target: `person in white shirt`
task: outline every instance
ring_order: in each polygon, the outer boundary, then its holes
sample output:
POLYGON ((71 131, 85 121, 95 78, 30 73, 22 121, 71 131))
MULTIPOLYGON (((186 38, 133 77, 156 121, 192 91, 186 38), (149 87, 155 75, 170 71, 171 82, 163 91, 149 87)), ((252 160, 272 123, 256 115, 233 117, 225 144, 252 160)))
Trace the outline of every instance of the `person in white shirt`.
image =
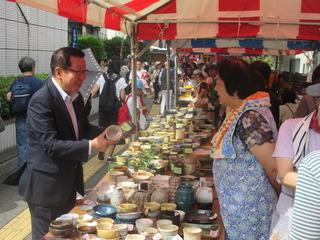
MULTIPOLYGON (((147 72, 146 70, 142 68, 142 64, 141 61, 137 60, 136 63, 137 78, 140 79, 142 78, 142 74, 145 72, 147 72)), ((131 69, 130 76, 130 81, 132 81, 133 77, 133 73, 131 69)))
MULTIPOLYGON (((142 129, 146 129, 147 127, 146 117, 148 113, 148 111, 146 107, 145 107, 142 99, 143 95, 144 87, 145 89, 144 84, 142 80, 138 79, 137 82, 136 94, 137 96, 137 109, 139 128, 142 129)), ((132 120, 133 116, 133 99, 131 94, 129 94, 126 101, 127 102, 127 106, 132 120)))

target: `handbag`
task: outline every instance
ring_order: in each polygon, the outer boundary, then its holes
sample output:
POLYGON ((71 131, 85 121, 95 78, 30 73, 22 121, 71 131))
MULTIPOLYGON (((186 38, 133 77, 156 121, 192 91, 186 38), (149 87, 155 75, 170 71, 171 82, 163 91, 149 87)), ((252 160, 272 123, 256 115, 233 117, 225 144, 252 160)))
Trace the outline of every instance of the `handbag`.
POLYGON ((3 132, 5 129, 5 125, 4 121, 1 117, 0 115, 0 132, 3 132))

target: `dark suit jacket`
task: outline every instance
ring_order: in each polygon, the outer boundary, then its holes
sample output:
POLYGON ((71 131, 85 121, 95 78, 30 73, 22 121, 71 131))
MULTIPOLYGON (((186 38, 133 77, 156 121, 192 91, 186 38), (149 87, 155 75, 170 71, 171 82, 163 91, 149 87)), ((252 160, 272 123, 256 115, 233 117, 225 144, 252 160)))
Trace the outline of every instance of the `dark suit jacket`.
POLYGON ((81 94, 74 100, 73 104, 78 124, 78 132, 79 140, 76 140, 71 118, 64 102, 60 94, 50 78, 41 89, 35 93, 30 102, 27 113, 28 135, 26 157, 27 166, 20 180, 19 188, 19 192, 24 198, 29 203, 46 207, 58 207, 75 202, 75 195, 77 191, 82 194, 84 193, 83 174, 82 161, 87 160, 88 158, 89 139, 96 137, 103 130, 89 124, 85 111, 83 98, 81 94))

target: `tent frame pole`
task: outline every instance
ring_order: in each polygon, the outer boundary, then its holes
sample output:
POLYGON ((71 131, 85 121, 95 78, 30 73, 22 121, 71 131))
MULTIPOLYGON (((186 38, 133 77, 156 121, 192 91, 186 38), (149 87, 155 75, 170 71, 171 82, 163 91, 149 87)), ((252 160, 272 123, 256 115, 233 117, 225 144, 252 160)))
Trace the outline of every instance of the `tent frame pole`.
POLYGON ((178 67, 178 59, 177 54, 175 54, 174 59, 174 104, 174 108, 177 108, 177 103, 178 95, 179 85, 177 77, 178 67))
POLYGON ((166 57, 167 62, 166 77, 166 90, 167 88, 166 95, 166 103, 165 110, 169 110, 171 105, 170 92, 170 40, 167 40, 166 43, 167 48, 166 57))
MULTIPOLYGON (((136 60, 137 60, 136 49, 136 42, 137 44, 136 37, 136 27, 134 23, 131 23, 131 27, 132 33, 130 40, 131 44, 131 62, 132 76, 132 80, 131 84, 132 90, 133 110, 133 113, 132 120, 134 124, 137 128, 138 130, 137 111, 137 97, 136 93, 137 79, 136 60)), ((134 136, 134 141, 136 137, 137 136, 134 136)))
POLYGON ((136 58, 138 59, 148 50, 149 50, 150 47, 157 41, 159 40, 154 40, 150 41, 139 53, 138 52, 136 58))

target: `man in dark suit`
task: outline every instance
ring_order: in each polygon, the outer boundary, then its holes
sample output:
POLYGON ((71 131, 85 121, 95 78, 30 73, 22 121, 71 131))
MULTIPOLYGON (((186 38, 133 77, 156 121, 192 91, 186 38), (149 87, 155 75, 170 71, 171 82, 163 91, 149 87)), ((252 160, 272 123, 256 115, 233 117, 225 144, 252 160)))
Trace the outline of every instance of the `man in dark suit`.
POLYGON ((42 88, 34 94, 30 102, 27 115, 28 133, 26 156, 26 168, 20 180, 19 192, 28 204, 31 213, 32 229, 32 240, 38 240, 48 232, 48 227, 50 223, 62 214, 69 212, 75 206, 76 192, 84 194, 83 172, 82 161, 87 160, 92 150, 105 151, 107 146, 116 143, 104 139, 105 133, 102 129, 89 124, 85 111, 83 98, 79 92, 86 75, 86 65, 83 51, 67 47, 59 49, 53 53, 51 60, 52 79, 48 79, 42 88))

